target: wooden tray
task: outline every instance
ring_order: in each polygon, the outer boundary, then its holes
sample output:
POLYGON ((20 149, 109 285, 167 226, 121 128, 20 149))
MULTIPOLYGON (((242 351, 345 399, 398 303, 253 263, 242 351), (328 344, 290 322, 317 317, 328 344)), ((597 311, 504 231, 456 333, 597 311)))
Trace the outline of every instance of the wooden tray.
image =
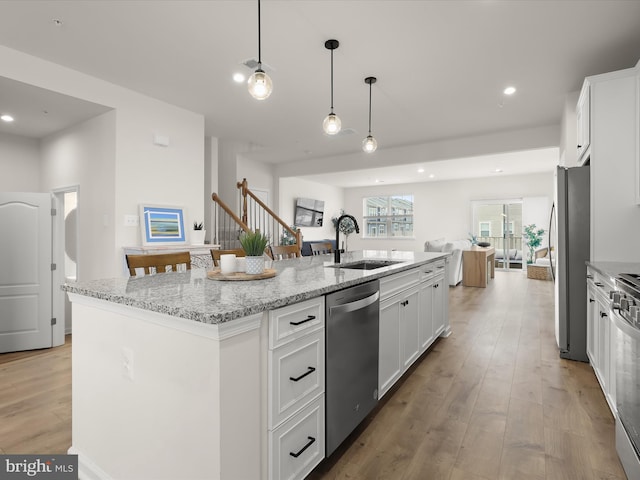
POLYGON ((258 280, 270 278, 274 277, 277 273, 275 269, 265 269, 263 273, 259 274, 247 274, 243 272, 236 272, 228 274, 222 274, 220 269, 215 269, 207 272, 207 277, 212 280, 235 281, 243 281, 258 280))

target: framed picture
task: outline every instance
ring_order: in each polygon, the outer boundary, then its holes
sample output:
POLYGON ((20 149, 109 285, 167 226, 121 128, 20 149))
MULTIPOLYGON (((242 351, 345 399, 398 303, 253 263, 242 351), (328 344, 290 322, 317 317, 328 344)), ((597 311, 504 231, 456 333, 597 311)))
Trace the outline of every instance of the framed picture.
POLYGON ((141 204, 140 207, 140 221, 143 246, 144 245, 186 244, 186 234, 184 226, 184 208, 176 206, 158 206, 141 204))

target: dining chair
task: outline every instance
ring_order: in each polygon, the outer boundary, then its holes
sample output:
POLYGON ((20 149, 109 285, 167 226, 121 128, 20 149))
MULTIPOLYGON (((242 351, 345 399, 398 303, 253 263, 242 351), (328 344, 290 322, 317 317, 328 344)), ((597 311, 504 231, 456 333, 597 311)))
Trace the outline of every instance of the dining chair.
POLYGON ((220 256, 226 254, 234 254, 238 257, 245 257, 246 255, 245 251, 241 248, 237 249, 233 249, 223 250, 212 249, 210 250, 213 261, 214 268, 219 266, 220 256))
POLYGON ((300 249, 297 244, 292 245, 282 246, 271 246, 272 256, 273 260, 284 260, 282 259, 301 257, 301 253, 300 249))
POLYGON ((312 255, 316 255, 327 254, 332 253, 332 244, 329 242, 321 242, 319 243, 312 243, 310 244, 312 255))
POLYGON ((136 276, 136 268, 143 268, 145 276, 155 273, 165 273, 167 270, 167 266, 171 266, 171 271, 177 271, 179 265, 185 265, 187 270, 191 270, 191 258, 189 252, 176 252, 176 253, 140 255, 126 255, 127 265, 131 276, 136 276))

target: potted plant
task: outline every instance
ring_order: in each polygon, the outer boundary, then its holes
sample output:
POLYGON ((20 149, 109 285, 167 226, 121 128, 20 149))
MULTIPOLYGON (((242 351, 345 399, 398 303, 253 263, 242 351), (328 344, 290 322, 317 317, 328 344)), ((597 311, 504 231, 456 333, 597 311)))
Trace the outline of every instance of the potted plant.
POLYGON ((205 241, 206 230, 204 230, 203 222, 194 221, 193 227, 193 231, 191 237, 191 243, 194 245, 204 245, 205 241))
POLYGON ((259 230, 254 231, 247 231, 242 233, 239 238, 240 243, 246 254, 246 274, 260 274, 264 272, 265 265, 264 252, 269 242, 267 236, 262 234, 259 230))
POLYGON ((527 246, 529 251, 527 263, 529 264, 533 263, 533 259, 536 248, 537 248, 541 245, 544 232, 544 229, 538 229, 535 224, 531 224, 523 227, 523 235, 526 241, 527 246))

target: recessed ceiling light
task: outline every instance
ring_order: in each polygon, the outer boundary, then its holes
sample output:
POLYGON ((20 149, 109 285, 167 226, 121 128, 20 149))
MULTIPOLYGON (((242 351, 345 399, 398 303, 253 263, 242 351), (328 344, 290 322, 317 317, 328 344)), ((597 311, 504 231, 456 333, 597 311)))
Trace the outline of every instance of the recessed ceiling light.
POLYGON ((434 174, 430 174, 429 177, 430 178, 435 178, 435 175, 434 174))
POLYGON ((419 168, 417 171, 419 173, 424 173, 425 170, 423 168, 419 168))
POLYGON ((507 86, 503 91, 504 94, 507 95, 512 95, 516 92, 516 88, 512 86, 507 86))
POLYGON ((503 170, 499 168, 497 168, 493 171, 496 173, 500 173, 504 171, 503 170))
POLYGON ((375 183, 384 183, 384 181, 382 180, 377 179, 376 178, 375 183))
POLYGON ((241 83, 245 81, 245 75, 241 73, 238 72, 233 74, 233 80, 238 83, 241 83))
POLYGON ((14 119, 11 115, 5 114, 4 114, 0 116, 0 119, 6 122, 13 122, 14 120, 14 119))

